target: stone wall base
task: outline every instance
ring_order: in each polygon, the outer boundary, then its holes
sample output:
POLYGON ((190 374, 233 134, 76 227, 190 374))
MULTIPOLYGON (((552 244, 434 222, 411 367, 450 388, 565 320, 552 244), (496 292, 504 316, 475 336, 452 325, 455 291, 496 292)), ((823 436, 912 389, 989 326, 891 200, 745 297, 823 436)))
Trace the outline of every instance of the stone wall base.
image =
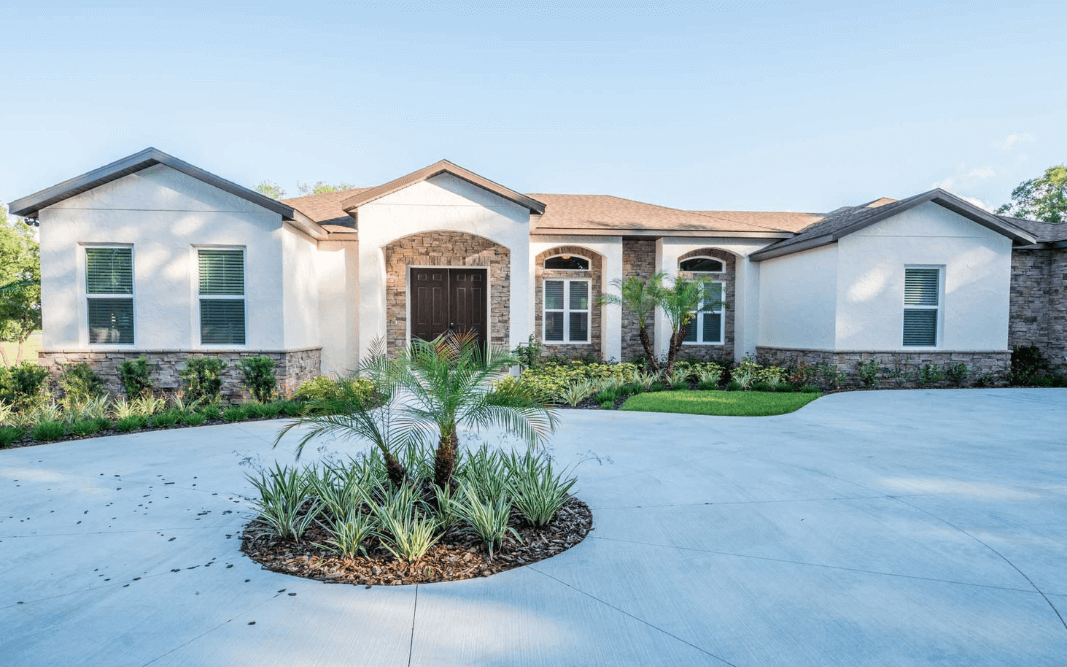
POLYGON ((48 369, 54 381, 58 381, 65 365, 86 362, 102 377, 109 392, 114 396, 124 395, 118 370, 123 361, 146 357, 153 369, 151 378, 157 390, 171 392, 176 391, 182 386, 179 374, 189 357, 218 357, 227 363, 224 373, 223 394, 230 398, 248 399, 250 394, 241 386, 242 376, 236 365, 241 359, 258 356, 268 356, 274 360, 279 392, 284 396, 290 396, 303 381, 311 379, 321 374, 321 347, 286 351, 200 351, 178 350, 134 351, 117 350, 99 351, 39 351, 39 364, 48 369))
MULTIPOLYGON (((849 388, 859 388, 864 386, 858 372, 859 363, 874 359, 884 368, 901 370, 910 373, 926 365, 944 366, 963 362, 971 368, 971 374, 963 385, 973 384, 976 375, 988 376, 991 386, 1002 386, 1006 384, 1011 358, 1011 351, 927 351, 905 352, 892 351, 876 352, 811 350, 768 347, 756 347, 756 359, 760 364, 787 367, 803 364, 814 365, 834 364, 846 376, 841 386, 849 388)), ((884 388, 915 387, 915 383, 904 379, 887 377, 881 372, 877 387, 884 388)), ((950 386, 950 382, 946 380, 936 386, 950 386)))

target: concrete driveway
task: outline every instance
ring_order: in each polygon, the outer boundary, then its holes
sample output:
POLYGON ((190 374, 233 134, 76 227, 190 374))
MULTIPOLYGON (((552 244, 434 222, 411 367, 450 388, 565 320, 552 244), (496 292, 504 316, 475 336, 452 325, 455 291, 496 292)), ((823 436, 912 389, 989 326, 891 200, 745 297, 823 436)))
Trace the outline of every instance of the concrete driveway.
POLYGON ((1067 665, 1067 489, 1067 389, 849 393, 826 397, 791 415, 769 418, 717 418, 611 412, 568 411, 552 446, 559 461, 579 464, 580 496, 594 508, 595 530, 583 544, 551 560, 485 579, 411 587, 357 587, 321 584, 261 570, 239 553, 237 532, 248 518, 245 457, 292 461, 291 447, 269 448, 278 422, 190 429, 0 451, 0 665, 818 665, 1067 665))

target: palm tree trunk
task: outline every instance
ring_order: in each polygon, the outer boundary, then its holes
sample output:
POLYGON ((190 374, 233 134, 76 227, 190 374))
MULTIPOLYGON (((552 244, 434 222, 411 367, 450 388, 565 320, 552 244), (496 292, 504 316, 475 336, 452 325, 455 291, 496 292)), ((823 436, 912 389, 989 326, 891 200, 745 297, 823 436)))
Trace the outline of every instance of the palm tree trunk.
POLYGON ((458 437, 454 426, 448 436, 441 434, 435 458, 434 477, 435 485, 442 488, 447 488, 451 481, 454 471, 456 455, 459 446, 458 437))
POLYGON ((685 329, 684 327, 678 331, 673 333, 670 339, 666 369, 665 370, 665 376, 669 379, 673 372, 677 355, 684 341, 685 329))
POLYGON ((383 453, 388 476, 394 487, 400 487, 403 483, 406 477, 406 472, 402 465, 391 452, 384 450, 383 453))
POLYGON ((658 360, 656 357, 646 326, 641 326, 639 332, 640 340, 648 358, 649 367, 650 367, 653 373, 658 375, 660 371, 658 360))

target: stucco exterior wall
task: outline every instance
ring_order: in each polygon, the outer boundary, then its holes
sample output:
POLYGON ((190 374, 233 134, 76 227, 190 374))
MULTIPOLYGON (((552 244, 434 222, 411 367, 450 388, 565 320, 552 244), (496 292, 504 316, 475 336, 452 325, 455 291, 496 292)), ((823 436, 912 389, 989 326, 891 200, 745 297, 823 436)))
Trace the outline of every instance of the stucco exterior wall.
POLYGON ((359 339, 359 300, 358 241, 319 241, 314 260, 318 277, 318 307, 319 335, 322 347, 322 373, 329 375, 346 376, 358 367, 359 339))
POLYGON ((902 344, 904 276, 906 265, 943 266, 943 310, 938 349, 948 351, 1003 351, 1008 349, 1008 325, 1011 267, 1011 240, 933 203, 926 203, 841 239, 838 243, 837 313, 834 350, 908 350, 902 344))
MULTIPOLYGON (((415 184, 360 207, 356 213, 359 236, 359 347, 361 356, 366 355, 374 338, 388 338, 386 247, 398 239, 427 232, 457 232, 484 238, 509 250, 509 304, 522 304, 530 293, 530 243, 529 210, 449 174, 443 174, 415 184)), ((532 330, 529 309, 512 307, 506 346, 513 347, 525 341, 532 330)))
MULTIPOLYGON (((40 212, 43 319, 43 346, 45 350, 89 350, 85 292, 85 245, 116 244, 133 246, 135 333, 135 349, 201 349, 198 320, 196 245, 245 248, 246 256, 247 349, 286 349, 282 312, 284 272, 283 261, 284 232, 280 216, 162 165, 156 165, 48 207, 40 212)), ((130 346, 94 346, 90 349, 130 350, 130 346)))
POLYGON ((833 245, 759 262, 759 346, 812 349, 832 349, 835 343, 835 331, 838 255, 838 248, 833 245))
POLYGON ((285 345, 291 348, 299 348, 320 345, 320 313, 319 294, 320 278, 318 268, 320 255, 316 241, 287 223, 281 231, 283 250, 282 260, 284 273, 282 315, 285 345))

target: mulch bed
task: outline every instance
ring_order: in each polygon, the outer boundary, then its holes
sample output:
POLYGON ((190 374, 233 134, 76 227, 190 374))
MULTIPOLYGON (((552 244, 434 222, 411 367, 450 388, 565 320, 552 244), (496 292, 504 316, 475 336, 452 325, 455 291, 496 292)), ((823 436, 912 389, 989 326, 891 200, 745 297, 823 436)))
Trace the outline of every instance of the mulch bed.
POLYGON ((265 569, 325 582, 364 585, 400 585, 460 580, 487 576, 540 561, 556 555, 580 543, 592 529, 592 515, 587 505, 572 496, 547 526, 536 528, 527 524, 513 512, 511 524, 521 536, 521 543, 511 536, 491 560, 483 545, 473 533, 452 531, 443 538, 417 563, 411 564, 397 561, 388 551, 371 543, 367 556, 346 560, 313 545, 327 540, 326 532, 316 523, 299 543, 275 538, 254 520, 243 530, 241 550, 265 569))

